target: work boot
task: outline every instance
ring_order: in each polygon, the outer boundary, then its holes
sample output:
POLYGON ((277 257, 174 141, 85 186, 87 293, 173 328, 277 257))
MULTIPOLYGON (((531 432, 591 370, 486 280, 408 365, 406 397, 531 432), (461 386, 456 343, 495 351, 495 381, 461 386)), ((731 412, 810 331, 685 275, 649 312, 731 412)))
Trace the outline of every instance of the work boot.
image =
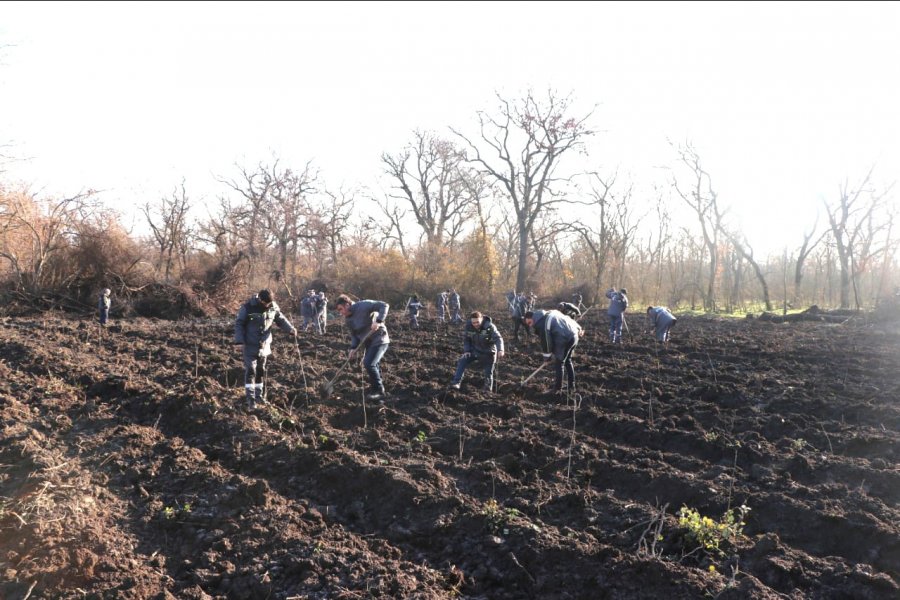
POLYGON ((255 395, 254 390, 248 389, 245 396, 246 404, 247 408, 251 410, 256 407, 255 395))
POLYGON ((266 390, 261 386, 255 389, 255 395, 254 399, 256 404, 262 405, 266 404, 266 400, 265 395, 266 390))
POLYGON ((372 390, 367 394, 366 398, 372 401, 379 400, 383 399, 385 395, 385 391, 382 385, 381 387, 372 390))
POLYGON ((483 388, 483 392, 489 393, 493 392, 493 381, 489 379, 485 381, 483 388))
POLYGON ((453 390, 459 390, 461 386, 461 384, 456 382, 451 382, 451 383, 448 387, 453 390))

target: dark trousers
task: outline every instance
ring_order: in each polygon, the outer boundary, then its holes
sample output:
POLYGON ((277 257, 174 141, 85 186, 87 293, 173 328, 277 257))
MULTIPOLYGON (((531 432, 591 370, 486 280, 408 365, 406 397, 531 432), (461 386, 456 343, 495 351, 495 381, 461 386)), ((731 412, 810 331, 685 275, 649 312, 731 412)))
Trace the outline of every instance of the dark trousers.
POLYGON ((514 337, 518 342, 519 336, 519 330, 521 327, 524 331, 527 338, 530 334, 529 327, 525 324, 523 319, 518 317, 513 317, 513 333, 514 337))
POLYGON ((267 356, 261 356, 250 354, 244 354, 245 382, 245 387, 247 398, 262 398, 265 390, 263 388, 265 379, 267 363, 267 356))
POLYGON ((566 345, 562 353, 562 358, 557 354, 554 362, 555 372, 555 383, 554 388, 557 392, 563 389, 563 372, 565 371, 566 378, 568 382, 567 387, 569 391, 575 392, 575 378, 574 365, 572 359, 572 355, 577 342, 573 340, 566 345))
POLYGON ((456 384, 461 383, 466 368, 477 362, 482 368, 485 380, 484 384, 485 390, 491 390, 493 382, 493 374, 496 361, 496 355, 492 353, 479 353, 471 352, 468 357, 459 358, 456 371, 451 383, 456 384))

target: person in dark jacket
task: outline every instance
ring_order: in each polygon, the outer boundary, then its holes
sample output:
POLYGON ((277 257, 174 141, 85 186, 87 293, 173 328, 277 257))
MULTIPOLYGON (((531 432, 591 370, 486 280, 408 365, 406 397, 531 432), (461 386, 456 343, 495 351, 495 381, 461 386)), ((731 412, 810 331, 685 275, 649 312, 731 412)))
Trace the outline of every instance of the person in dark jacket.
MULTIPOLYGON (((523 318, 527 310, 527 300, 525 296, 514 291, 510 291, 506 295, 509 313, 513 324, 513 335, 516 341, 519 342, 519 330, 524 324, 523 318)), ((530 336, 528 327, 524 327, 526 337, 530 336)))
POLYGON ((524 318, 526 324, 533 329, 540 342, 543 355, 545 361, 555 360, 555 382, 553 390, 557 394, 563 392, 563 377, 564 371, 568 382, 567 389, 570 393, 575 391, 575 380, 574 365, 572 361, 572 354, 583 332, 581 326, 573 319, 556 310, 527 311, 524 318))
POLYGON ((361 345, 364 351, 363 365, 370 380, 370 390, 366 397, 370 400, 380 400, 385 396, 385 392, 379 364, 389 346, 390 341, 387 329, 384 322, 389 310, 389 304, 382 301, 370 300, 353 301, 346 295, 342 294, 338 298, 335 305, 338 312, 345 318, 345 322, 350 332, 351 341, 349 353, 349 358, 353 359, 361 345))
POLYGON ((315 290, 309 289, 303 298, 300 303, 300 312, 302 319, 301 329, 305 332, 311 328, 315 330, 317 328, 316 305, 316 297, 315 290))
POLYGON ((655 333, 656 341, 666 343, 669 341, 669 330, 677 323, 677 318, 665 307, 656 307, 648 306, 647 311, 648 323, 652 331, 655 333))
POLYGON ((414 329, 419 329, 418 314, 423 307, 417 295, 413 295, 408 301, 407 306, 407 310, 409 319, 410 327, 414 329))
POLYGON ((283 315, 270 290, 263 289, 241 306, 236 318, 234 329, 234 343, 243 347, 243 358, 245 373, 245 389, 247 404, 251 408, 265 401, 266 391, 264 387, 266 379, 267 358, 271 354, 272 326, 275 325, 283 331, 293 336, 297 336, 297 331, 287 318, 283 315))
POLYGON ((579 310, 583 309, 583 295, 577 292, 573 292, 572 297, 571 304, 575 305, 579 310))
POLYGON ((110 295, 112 291, 108 288, 104 288, 101 292, 98 299, 98 313, 99 323, 101 327, 106 327, 108 321, 109 311, 111 304, 110 295))
POLYGON ((479 310, 471 313, 464 329, 463 338, 464 352, 458 360, 456 370, 450 385, 451 389, 459 389, 466 368, 476 362, 482 367, 484 375, 484 389, 487 393, 492 391, 494 369, 497 359, 504 357, 504 347, 503 338, 489 316, 484 316, 479 310))
POLYGON ((610 299, 610 304, 608 310, 608 315, 610 320, 609 333, 610 341, 614 344, 622 344, 622 332, 624 321, 624 314, 628 306, 628 301, 626 289, 622 288, 618 292, 612 288, 606 292, 606 297, 610 299))
POLYGON ((449 293, 448 300, 450 315, 452 324, 457 324, 463 322, 460 314, 461 304, 460 297, 458 293, 455 289, 451 289, 449 293))

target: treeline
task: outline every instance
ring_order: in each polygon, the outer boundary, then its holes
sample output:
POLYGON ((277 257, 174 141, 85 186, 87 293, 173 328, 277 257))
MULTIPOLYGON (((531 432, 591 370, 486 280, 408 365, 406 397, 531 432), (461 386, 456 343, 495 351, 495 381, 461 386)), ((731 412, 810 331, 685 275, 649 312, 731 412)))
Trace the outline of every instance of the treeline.
POLYGON ((42 305, 90 308, 98 289, 110 287, 127 310, 158 317, 231 311, 252 290, 269 286, 287 303, 309 286, 401 303, 414 292, 428 302, 442 289, 456 287, 466 306, 496 306, 507 289, 534 291, 543 300, 567 298, 577 289, 588 303, 600 302, 607 287, 627 287, 633 301, 710 311, 768 310, 817 304, 826 307, 863 308, 893 294, 898 283, 898 239, 893 227, 897 206, 890 189, 874 186, 872 172, 844 186, 821 206, 822 218, 798 225, 797 240, 784 240, 782 255, 761 257, 737 225, 731 223, 697 151, 688 143, 673 147, 673 177, 651 193, 635 192, 636 183, 590 169, 585 140, 594 134, 590 114, 577 114, 568 99, 551 92, 540 98, 531 93, 517 99, 498 98, 494 112, 478 112, 475 136, 452 128, 444 135, 416 130, 403 148, 382 155, 379 167, 389 191, 379 194, 329 186, 313 164, 287 165, 275 160, 250 167, 238 165, 220 183, 224 193, 201 206, 183 181, 168 195, 139 207, 149 235, 132 234, 92 190, 65 198, 48 198, 8 185, 0 190, 0 266, 8 294, 42 305))

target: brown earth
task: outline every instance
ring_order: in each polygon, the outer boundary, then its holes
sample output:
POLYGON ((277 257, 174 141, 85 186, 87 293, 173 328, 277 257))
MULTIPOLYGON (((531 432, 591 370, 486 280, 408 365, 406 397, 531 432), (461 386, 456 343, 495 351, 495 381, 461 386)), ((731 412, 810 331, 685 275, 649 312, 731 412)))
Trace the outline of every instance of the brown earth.
POLYGON ((681 318, 668 348, 659 350, 645 334, 616 349, 605 343, 605 316, 593 311, 584 319, 588 334, 575 352, 580 394, 567 400, 544 395, 551 376, 543 371, 523 389, 517 384, 539 364, 540 354, 525 344, 511 349, 498 366, 500 394, 484 395, 479 373, 470 370, 460 393, 445 390, 461 347, 458 330, 427 324, 424 331, 410 331, 397 314, 389 317, 393 343, 383 363, 390 400, 383 405, 363 405, 361 373, 340 378, 328 403, 318 400, 316 388, 338 369, 348 343, 337 323, 325 338, 301 336, 302 363, 287 337, 276 338, 268 407, 251 412, 242 407, 242 373, 228 320, 117 321, 100 338, 95 324, 56 314, 3 318, 0 330, 0 598, 512 598, 897 598, 900 594, 900 412, 900 322, 788 323, 681 318), (684 505, 718 521, 729 507, 750 506, 742 536, 710 550, 697 549, 676 516, 684 505))

